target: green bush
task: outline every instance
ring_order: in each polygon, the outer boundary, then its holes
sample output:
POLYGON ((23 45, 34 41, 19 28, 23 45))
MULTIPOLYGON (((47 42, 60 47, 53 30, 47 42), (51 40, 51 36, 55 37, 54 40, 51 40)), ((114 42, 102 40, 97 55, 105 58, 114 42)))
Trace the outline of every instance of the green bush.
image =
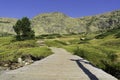
POLYGON ((104 46, 110 48, 119 49, 120 47, 120 40, 119 39, 117 40, 112 40, 102 43, 101 46, 104 46))
POLYGON ((108 60, 104 60, 100 61, 105 65, 105 68, 101 68, 104 70, 114 76, 118 78, 119 80, 120 78, 120 62, 112 62, 108 60))
POLYGON ((83 58, 87 58, 87 53, 89 53, 85 50, 81 49, 78 47, 77 48, 74 52, 74 54, 82 57, 83 58))
POLYGON ((110 35, 116 34, 115 36, 119 38, 119 34, 120 34, 120 32, 119 31, 120 29, 112 29, 98 35, 99 35, 95 36, 96 39, 102 39, 110 35), (117 32, 118 32, 118 33, 117 32), (117 34, 116 33, 117 33, 117 34))
POLYGON ((62 37, 62 35, 60 34, 45 34, 38 36, 35 38, 40 39, 53 39, 62 37))
POLYGON ((106 33, 101 34, 94 37, 97 39, 102 39, 106 37, 107 36, 109 35, 106 33))
POLYGON ((116 35, 115 33, 115 36, 116 38, 120 38, 120 33, 119 31, 116 35))
POLYGON ((108 59, 110 59, 112 61, 116 61, 116 60, 118 56, 114 53, 108 53, 107 55, 108 59))

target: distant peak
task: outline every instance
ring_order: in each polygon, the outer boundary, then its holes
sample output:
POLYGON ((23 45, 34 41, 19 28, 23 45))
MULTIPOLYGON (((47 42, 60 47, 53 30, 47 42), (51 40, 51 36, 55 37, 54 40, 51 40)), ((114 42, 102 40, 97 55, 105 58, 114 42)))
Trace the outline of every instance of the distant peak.
POLYGON ((48 13, 43 13, 38 15, 33 18, 35 18, 44 17, 42 16, 47 17, 55 17, 59 16, 60 18, 60 16, 65 18, 66 17, 70 17, 65 14, 60 12, 50 12, 48 13))
POLYGON ((60 12, 52 12, 52 14, 63 14, 64 16, 64 13, 60 12))
POLYGON ((53 12, 50 14, 57 15, 62 15, 68 17, 67 15, 61 12, 53 12))

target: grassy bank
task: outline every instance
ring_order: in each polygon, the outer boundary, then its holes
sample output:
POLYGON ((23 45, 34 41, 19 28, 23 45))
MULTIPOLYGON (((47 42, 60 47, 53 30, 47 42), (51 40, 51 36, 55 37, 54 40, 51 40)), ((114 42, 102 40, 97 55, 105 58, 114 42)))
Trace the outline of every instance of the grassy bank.
POLYGON ((78 35, 64 35, 63 37, 51 39, 45 39, 46 46, 47 45, 51 47, 60 47, 65 49, 74 54, 82 57, 90 61, 93 65, 102 69, 109 73, 118 78, 120 78, 120 39, 115 37, 115 32, 110 33, 109 31, 110 36, 109 34, 108 36, 108 32, 105 36, 103 34, 102 39, 100 38, 101 39, 96 39, 96 34, 89 34, 85 36, 80 34, 78 35), (80 39, 83 38, 84 38, 84 40, 80 39))
POLYGON ((22 57, 20 58, 27 57, 25 58, 30 57, 34 60, 39 60, 52 54, 51 50, 47 47, 43 46, 40 47, 36 42, 36 40, 32 40, 20 41, 14 41, 16 40, 12 37, 0 37, 0 65, 3 66, 7 63, 13 62, 11 63, 17 62, 18 58, 22 57))
MULTIPOLYGON (((118 33, 114 32, 108 33, 110 34, 106 33, 100 34, 98 35, 94 33, 88 34, 87 35, 81 34, 58 34, 44 35, 38 36, 36 40, 17 41, 14 40, 14 38, 10 37, 4 37, 0 38, 0 60, 1 62, 5 61, 9 61, 16 62, 18 57, 23 57, 23 58, 27 56, 27 57, 31 56, 33 60, 38 60, 47 56, 51 54, 52 54, 51 50, 46 47, 39 47, 39 45, 35 42, 39 40, 44 42, 48 47, 58 47, 63 48, 72 53, 73 54, 80 56, 88 60, 95 66, 102 69, 107 72, 118 78, 120 78, 120 38, 116 37, 116 33, 118 37, 119 32, 118 33), (102 39, 101 37, 102 35, 102 39)), ((120 30, 116 30, 118 31, 120 30)))

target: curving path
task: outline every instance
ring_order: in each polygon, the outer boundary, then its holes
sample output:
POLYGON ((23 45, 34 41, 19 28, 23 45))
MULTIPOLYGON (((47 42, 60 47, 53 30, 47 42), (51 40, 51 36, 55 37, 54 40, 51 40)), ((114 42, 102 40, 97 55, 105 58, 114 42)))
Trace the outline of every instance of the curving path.
POLYGON ((14 70, 6 72, 1 75, 0 76, 0 80, 117 80, 116 78, 108 74, 100 69, 99 69, 95 67, 90 64, 89 63, 89 62, 77 56, 71 54, 63 49, 59 48, 51 48, 52 50, 55 54, 52 55, 42 60, 36 62, 30 65, 14 70))

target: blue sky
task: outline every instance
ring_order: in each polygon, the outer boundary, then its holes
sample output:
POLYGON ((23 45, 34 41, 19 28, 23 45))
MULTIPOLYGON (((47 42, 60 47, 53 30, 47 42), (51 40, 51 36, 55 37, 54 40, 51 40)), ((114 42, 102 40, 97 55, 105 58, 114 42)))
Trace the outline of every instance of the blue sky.
POLYGON ((49 12, 61 12, 66 14, 67 15, 71 17, 80 17, 94 15, 103 13, 108 12, 115 10, 120 10, 120 0, 0 0, 0 17, 4 17, 17 18, 21 18, 25 16, 29 17, 30 18, 31 18, 39 14, 49 12))

